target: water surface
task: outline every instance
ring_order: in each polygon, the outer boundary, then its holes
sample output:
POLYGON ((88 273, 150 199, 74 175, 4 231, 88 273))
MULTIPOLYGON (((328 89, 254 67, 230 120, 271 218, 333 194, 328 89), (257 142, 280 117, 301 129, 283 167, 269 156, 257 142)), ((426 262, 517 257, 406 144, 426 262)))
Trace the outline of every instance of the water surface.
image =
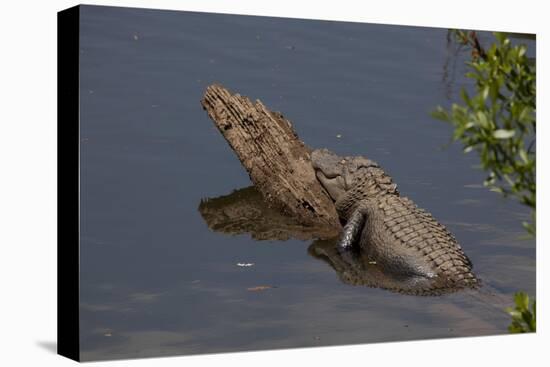
MULTIPOLYGON (((449 106, 462 86, 471 87, 471 82, 463 77, 468 54, 448 46, 446 29, 424 28, 83 6, 81 10, 81 296, 81 343, 83 360, 124 358, 406 340, 506 333, 509 318, 502 310, 504 300, 520 289, 535 295, 535 241, 522 239, 521 221, 529 217, 524 207, 484 189, 476 155, 465 155, 458 144, 448 145, 451 127, 428 116, 437 105, 449 106), (198 211, 201 199, 219 197, 250 185, 249 176, 199 104, 206 86, 216 81, 239 93, 260 99, 270 108, 284 113, 305 143, 347 155, 365 155, 382 165, 399 186, 401 192, 429 211, 455 234, 487 288, 483 292, 465 292, 439 297, 414 297, 374 288, 356 287, 342 283, 331 267, 307 253, 312 241, 257 241, 247 234, 232 236, 210 230, 198 211), (239 267, 236 263, 254 263, 248 267, 239 267), (273 287, 254 292, 257 286, 273 287)), ((481 33, 482 40, 491 40, 491 34, 481 33)))

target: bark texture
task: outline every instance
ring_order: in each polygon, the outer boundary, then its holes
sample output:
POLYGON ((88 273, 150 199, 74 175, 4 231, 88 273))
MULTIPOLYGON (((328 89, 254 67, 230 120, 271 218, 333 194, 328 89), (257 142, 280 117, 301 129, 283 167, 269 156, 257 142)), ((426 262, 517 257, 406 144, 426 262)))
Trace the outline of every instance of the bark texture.
POLYGON ((285 119, 281 113, 270 111, 259 99, 254 103, 247 98, 238 94, 233 94, 221 85, 211 85, 207 89, 201 102, 203 107, 236 154, 249 175, 256 188, 270 207, 306 226, 320 226, 333 229, 336 234, 340 228, 338 217, 333 203, 317 180, 311 163, 310 150, 298 137, 289 120, 285 119))

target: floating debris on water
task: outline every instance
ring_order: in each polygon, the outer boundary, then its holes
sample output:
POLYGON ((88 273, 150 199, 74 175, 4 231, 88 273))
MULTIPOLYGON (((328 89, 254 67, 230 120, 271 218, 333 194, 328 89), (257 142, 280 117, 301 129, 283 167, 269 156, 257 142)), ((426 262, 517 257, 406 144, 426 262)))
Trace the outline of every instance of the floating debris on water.
POLYGON ((251 287, 246 289, 249 291, 263 291, 269 289, 275 288, 277 287, 269 286, 255 286, 257 287, 251 287))

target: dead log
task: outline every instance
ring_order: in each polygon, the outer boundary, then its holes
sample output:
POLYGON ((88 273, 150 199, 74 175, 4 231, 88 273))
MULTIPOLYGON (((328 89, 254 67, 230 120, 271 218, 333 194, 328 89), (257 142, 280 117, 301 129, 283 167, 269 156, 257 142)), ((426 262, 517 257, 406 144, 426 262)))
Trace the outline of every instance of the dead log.
POLYGON ((333 229, 335 234, 340 228, 338 217, 333 203, 318 182, 311 164, 310 150, 298 137, 289 120, 285 119, 281 113, 271 111, 258 100, 253 104, 247 97, 232 93, 220 85, 211 85, 207 89, 201 102, 203 107, 236 154, 249 175, 254 185, 269 206, 292 218, 301 224, 308 226, 320 226, 333 229))

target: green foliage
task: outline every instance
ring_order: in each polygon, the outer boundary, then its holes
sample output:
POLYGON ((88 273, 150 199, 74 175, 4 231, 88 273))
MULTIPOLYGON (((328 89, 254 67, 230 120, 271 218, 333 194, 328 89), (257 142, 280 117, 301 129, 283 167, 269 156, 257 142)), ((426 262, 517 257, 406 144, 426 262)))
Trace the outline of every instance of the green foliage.
POLYGON ((517 333, 536 332, 536 302, 533 300, 530 310, 529 304, 530 304, 528 295, 522 292, 519 292, 514 295, 515 308, 508 308, 507 311, 512 318, 512 322, 508 329, 510 333, 517 333))
POLYGON ((464 89, 460 92, 464 105, 453 104, 448 111, 439 106, 432 114, 435 118, 451 123, 455 128, 453 140, 462 142, 465 154, 475 150, 479 154, 482 168, 488 172, 488 176, 484 183, 493 191, 515 198, 532 209, 532 222, 523 224, 530 234, 535 234, 536 189, 535 171, 536 167, 535 148, 536 118, 536 70, 532 61, 526 57, 526 45, 513 45, 508 37, 501 33, 494 33, 496 41, 488 50, 484 50, 479 43, 475 32, 455 31, 457 41, 472 46, 472 61, 468 63, 470 70, 466 75, 475 81, 476 93, 471 95, 464 89))
MULTIPOLYGON (((460 95, 465 105, 453 104, 449 112, 439 106, 433 113, 434 117, 450 123, 454 126, 453 140, 462 142, 465 154, 475 150, 479 154, 482 168, 488 172, 488 176, 484 183, 493 190, 507 196, 513 196, 532 209, 532 223, 523 223, 529 234, 535 235, 536 191, 536 156, 535 152, 536 120, 536 66, 526 57, 527 49, 525 45, 512 45, 510 39, 501 33, 494 33, 496 41, 488 50, 483 49, 475 33, 455 30, 454 33, 458 42, 472 47, 472 61, 468 63, 470 70, 466 76, 475 80, 476 94, 470 95, 463 88, 460 95)), ((531 310, 528 295, 520 291, 514 295, 515 308, 507 308, 512 320, 508 329, 512 333, 536 332, 536 301, 532 302, 531 310)))

